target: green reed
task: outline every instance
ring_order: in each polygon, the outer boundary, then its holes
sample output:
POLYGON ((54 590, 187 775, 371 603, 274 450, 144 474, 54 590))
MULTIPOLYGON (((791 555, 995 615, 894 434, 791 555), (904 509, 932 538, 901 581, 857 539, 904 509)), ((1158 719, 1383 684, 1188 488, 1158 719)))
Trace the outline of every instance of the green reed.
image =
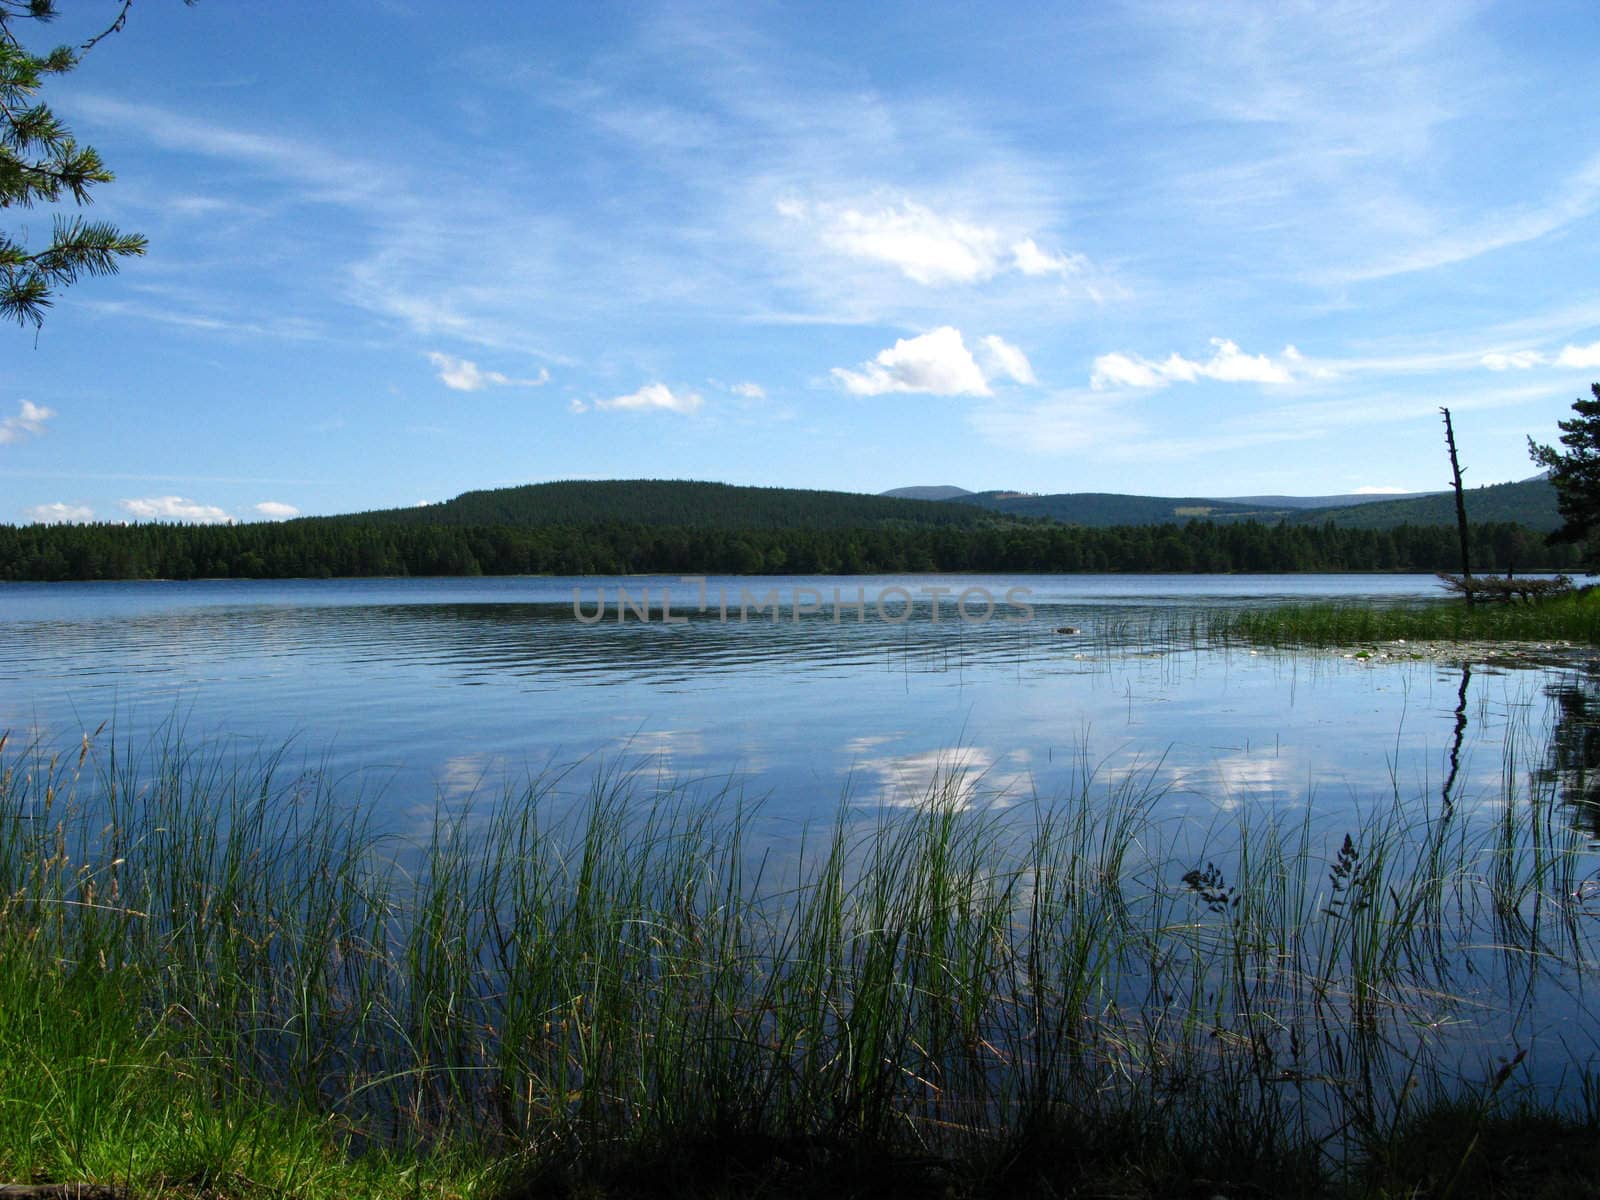
POLYGON ((1424 1103, 1487 1103, 1516 1079, 1476 1067, 1459 1034, 1468 1023, 1511 1037, 1482 1007, 1486 963, 1531 994, 1540 978, 1580 980, 1591 955, 1585 914, 1573 904, 1575 841, 1510 762, 1494 819, 1385 801, 1347 830, 1259 814, 1220 816, 1202 856, 1160 813, 1156 770, 1103 779, 1086 767, 1069 795, 995 802, 955 764, 912 807, 887 809, 850 803, 793 848, 756 850, 752 808, 730 794, 700 795, 662 779, 602 771, 576 796, 555 776, 494 804, 437 809, 418 836, 379 830, 374 805, 279 754, 233 763, 166 740, 136 760, 86 739, 75 755, 6 752, 0 790, 0 1040, 22 1098, 0 1106, 0 1174, 177 1181, 215 1188, 268 1174, 279 1190, 315 1191, 344 1164, 385 1165, 394 1192, 590 1188, 669 1192, 713 1169, 768 1179, 778 1163, 795 1182, 862 1177, 888 1162, 897 1181, 973 1194, 1087 1169, 1137 1192, 1188 1178, 1233 1178, 1266 1188, 1358 1186, 1364 1162, 1384 1161, 1424 1103))
POLYGON ((1566 642, 1578 645, 1600 645, 1600 593, 1586 591, 1526 602, 1466 604, 1458 598, 1404 604, 1350 603, 1289 604, 1264 609, 1214 610, 1203 618, 1203 635, 1215 644, 1237 643, 1280 646, 1345 646, 1394 641, 1467 641, 1566 642))

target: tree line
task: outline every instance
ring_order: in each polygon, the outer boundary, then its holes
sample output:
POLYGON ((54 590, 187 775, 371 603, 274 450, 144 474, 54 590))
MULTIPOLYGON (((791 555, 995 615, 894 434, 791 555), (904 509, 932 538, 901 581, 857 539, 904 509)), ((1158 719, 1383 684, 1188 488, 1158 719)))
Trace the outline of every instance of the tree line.
MULTIPOLYGON (((651 573, 842 574, 921 572, 1141 572, 1252 573, 1354 571, 1428 572, 1453 569, 1459 556, 1454 528, 1405 525, 1386 530, 1280 524, 1192 522, 1104 528, 1041 524, 838 529, 666 527, 617 521, 575 526, 409 526, 336 518, 228 526, 117 524, 0 526, 0 581, 547 574, 566 575, 651 573)), ((1577 570, 1582 564, 1581 546, 1545 544, 1542 535, 1513 523, 1483 523, 1471 527, 1472 557, 1479 571, 1577 570)))

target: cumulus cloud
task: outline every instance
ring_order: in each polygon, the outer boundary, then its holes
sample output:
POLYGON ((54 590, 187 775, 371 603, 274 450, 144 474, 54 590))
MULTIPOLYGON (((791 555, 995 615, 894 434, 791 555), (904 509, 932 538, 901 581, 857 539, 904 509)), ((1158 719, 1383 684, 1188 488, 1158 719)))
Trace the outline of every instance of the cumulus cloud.
POLYGON ((1480 364, 1489 370, 1502 371, 1510 369, 1526 370, 1545 362, 1545 356, 1536 351, 1523 351, 1501 352, 1497 351, 1486 353, 1480 357, 1480 364))
POLYGON ((24 510, 28 521, 41 524, 80 523, 92 521, 94 517, 93 509, 88 506, 56 502, 32 506, 24 510))
MULTIPOLYGON (((594 408, 605 410, 663 410, 687 414, 695 411, 702 405, 702 396, 693 392, 673 392, 667 385, 657 382, 646 385, 634 393, 594 402, 594 408)), ((584 411, 579 400, 573 407, 573 411, 584 411)))
POLYGON ((55 410, 21 399, 17 415, 0 420, 0 445, 16 443, 29 436, 39 436, 45 432, 45 422, 56 415, 55 410))
POLYGON ((1560 367, 1570 367, 1585 368, 1600 367, 1600 341, 1583 347, 1567 344, 1556 359, 1556 365, 1560 367))
POLYGON ((286 503, 274 501, 264 501, 253 506, 253 511, 262 517, 275 520, 292 518, 300 515, 300 510, 295 506, 286 503))
POLYGON ((856 371, 835 367, 832 373, 852 394, 870 396, 892 393, 927 393, 937 395, 969 395, 986 396, 992 394, 984 374, 965 345, 961 333, 953 327, 944 326, 918 337, 899 340, 856 371))
POLYGON ((1012 244, 1011 250, 1014 267, 1024 275, 1036 277, 1053 274, 1072 275, 1081 273, 1087 266, 1087 259, 1080 255, 1052 256, 1041 250, 1031 237, 1012 244))
POLYGON ((1070 275, 1082 272, 1088 263, 1081 255, 1054 256, 1041 249, 1032 237, 1009 242, 997 228, 943 215, 910 199, 870 210, 826 205, 809 206, 791 197, 777 202, 777 212, 787 219, 817 223, 820 240, 827 246, 848 256, 891 266, 911 281, 928 286, 978 283, 1012 270, 1027 276, 1070 275))
POLYGON ((156 497, 125 499, 119 501, 120 506, 135 519, 146 520, 171 520, 199 524, 232 523, 233 517, 220 507, 202 504, 179 496, 170 495, 156 497))
POLYGON ((752 382, 742 382, 732 386, 730 390, 735 394, 748 399, 760 400, 766 397, 765 389, 759 384, 752 382))
POLYGON ((922 205, 907 201, 902 206, 865 213, 850 208, 836 213, 821 234, 825 243, 849 255, 889 264, 913 281, 921 284, 970 283, 992 277, 1000 267, 1002 242, 996 230, 940 216, 922 205))
POLYGON ((982 338, 980 344, 990 378, 1002 376, 1020 384, 1035 385, 1037 381, 1029 361, 1021 349, 1006 342, 997 335, 989 335, 982 338))
POLYGON ((1251 382, 1267 384, 1290 383, 1301 368, 1302 357, 1293 345, 1287 346, 1277 360, 1264 355, 1248 355, 1241 351, 1236 343, 1228 339, 1212 338, 1212 357, 1204 362, 1187 359, 1176 353, 1159 362, 1117 352, 1099 356, 1093 362, 1090 385, 1097 390, 1113 387, 1156 388, 1175 382, 1195 382, 1202 378, 1225 382, 1251 382))
POLYGON ((492 386, 538 387, 549 381, 549 372, 542 367, 537 377, 530 379, 511 378, 500 372, 482 370, 474 361, 454 357, 440 352, 430 352, 427 357, 437 370, 439 379, 447 388, 460 391, 477 391, 492 386))
POLYGON ((1119 386, 1128 387, 1153 387, 1164 386, 1169 380, 1169 373, 1160 366, 1141 359, 1136 359, 1117 352, 1098 356, 1094 361, 1090 385, 1097 389, 1119 386))

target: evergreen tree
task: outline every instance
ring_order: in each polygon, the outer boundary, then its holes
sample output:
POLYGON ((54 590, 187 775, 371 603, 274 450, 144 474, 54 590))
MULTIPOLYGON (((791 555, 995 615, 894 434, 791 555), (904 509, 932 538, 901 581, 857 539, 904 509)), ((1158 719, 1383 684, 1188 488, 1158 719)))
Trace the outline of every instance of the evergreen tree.
POLYGON ((1567 452, 1529 440, 1530 455, 1535 462, 1548 469, 1550 481, 1557 491, 1559 512, 1565 524, 1550 536, 1552 541, 1589 543, 1586 558, 1592 562, 1600 556, 1600 539, 1595 536, 1600 530, 1600 382, 1591 386, 1593 399, 1580 398, 1573 403, 1575 417, 1557 423, 1562 432, 1560 440, 1567 452))
MULTIPOLYGON (((41 56, 26 50, 16 29, 23 20, 45 25, 57 16, 55 0, 0 0, 0 208, 25 208, 68 200, 77 205, 89 204, 91 187, 114 178, 93 147, 80 146, 50 109, 36 98, 47 77, 70 72, 88 49, 123 26, 132 0, 125 0, 111 25, 78 48, 62 45, 41 56)), ((139 234, 124 234, 109 223, 57 213, 48 245, 33 250, 8 232, 0 229, 0 316, 39 327, 55 293, 82 277, 115 273, 121 257, 143 255, 147 241, 139 234)))

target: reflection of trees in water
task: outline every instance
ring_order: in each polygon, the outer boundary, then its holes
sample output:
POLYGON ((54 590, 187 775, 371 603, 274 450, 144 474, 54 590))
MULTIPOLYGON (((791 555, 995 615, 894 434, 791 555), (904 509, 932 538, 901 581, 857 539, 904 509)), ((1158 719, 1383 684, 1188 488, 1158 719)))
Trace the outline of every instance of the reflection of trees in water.
POLYGON ((1535 774, 1540 781, 1556 785, 1561 802, 1569 807, 1573 826, 1592 838, 1600 839, 1600 663, 1590 663, 1584 669, 1566 674, 1546 688, 1546 694, 1555 701, 1558 709, 1545 756, 1545 763, 1535 774))
POLYGON ((1461 677, 1458 692, 1458 701, 1454 715, 1455 720, 1452 744, 1449 756, 1449 770, 1442 789, 1443 810, 1447 815, 1453 807, 1455 785, 1459 775, 1462 747, 1467 724, 1466 709, 1468 692, 1471 676, 1470 663, 1462 662, 1461 677))

